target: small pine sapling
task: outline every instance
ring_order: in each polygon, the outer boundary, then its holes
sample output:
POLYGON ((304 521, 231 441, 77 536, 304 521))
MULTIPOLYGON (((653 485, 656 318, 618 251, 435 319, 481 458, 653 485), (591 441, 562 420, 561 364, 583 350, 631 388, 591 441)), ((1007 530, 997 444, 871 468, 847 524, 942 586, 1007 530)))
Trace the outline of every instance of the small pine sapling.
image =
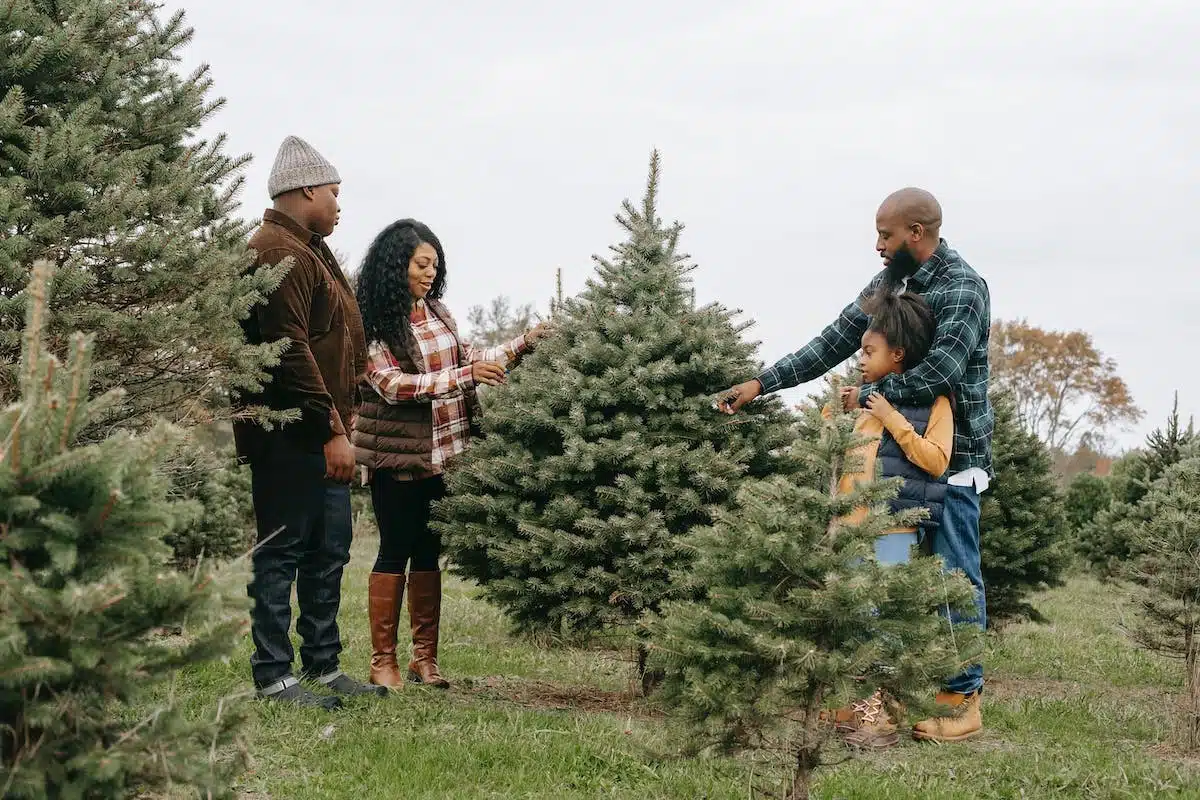
POLYGON ((1136 563, 1137 594, 1141 620, 1132 632, 1135 640, 1145 648, 1183 662, 1185 669, 1186 702, 1182 719, 1183 737, 1190 752, 1200 751, 1200 457, 1193 457, 1167 467, 1141 504, 1147 521, 1137 543, 1141 556, 1136 563))
MULTIPOLYGON (((874 558, 875 537, 890 529, 915 523, 926 511, 886 512, 899 487, 898 479, 864 483, 848 494, 837 493, 842 474, 857 470, 852 453, 863 441, 854 431, 854 415, 835 410, 825 414, 817 404, 804 407, 794 453, 804 466, 793 474, 745 482, 738 491, 735 504, 717 510, 713 524, 695 532, 684 541, 694 553, 689 578, 708 587, 706 599, 666 603, 660 616, 651 620, 652 663, 665 669, 662 698, 687 733, 691 749, 760 750, 786 759, 790 798, 808 798, 831 732, 821 713, 883 689, 895 708, 926 709, 939 679, 957 672, 980 651, 982 633, 970 624, 951 626, 944 615, 949 610, 970 615, 974 608, 972 587, 961 573, 944 574, 940 558, 918 556, 903 565, 881 566, 874 558), (859 507, 868 509, 862 520, 851 523, 846 516, 859 507)), ((839 409, 836 381, 826 407, 839 409)))

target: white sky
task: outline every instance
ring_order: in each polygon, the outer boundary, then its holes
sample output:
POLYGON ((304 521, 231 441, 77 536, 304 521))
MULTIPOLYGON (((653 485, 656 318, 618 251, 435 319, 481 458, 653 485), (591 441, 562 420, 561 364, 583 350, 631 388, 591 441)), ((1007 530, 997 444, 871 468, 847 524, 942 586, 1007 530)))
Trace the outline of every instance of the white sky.
POLYGON ((1088 329, 1103 352, 1116 359, 1147 419, 1117 439, 1132 446, 1165 418, 1176 389, 1185 413, 1200 412, 1200 367, 1192 363, 1200 324, 1200 281, 1187 261, 1200 233, 1193 216, 1200 207, 1200 2, 1158 0, 967 3, 669 0, 593 3, 457 0, 420 4, 362 0, 193 0, 186 10, 196 33, 186 64, 211 63, 217 92, 229 100, 212 129, 228 133, 231 153, 253 152, 243 212, 256 217, 267 206, 266 178, 281 138, 300 134, 337 165, 342 177, 343 222, 329 242, 357 264, 374 234, 395 218, 417 216, 435 229, 447 249, 450 305, 458 315, 500 293, 545 307, 559 265, 569 294, 580 289, 591 268, 590 257, 620 238, 612 216, 625 196, 640 197, 651 147, 664 153, 661 212, 686 224, 683 244, 696 261, 699 300, 717 299, 754 317, 767 363, 802 345, 837 313, 877 268, 872 217, 881 198, 910 183, 933 190, 945 209, 944 235, 991 284, 994 318, 1022 317, 1046 329, 1088 329))

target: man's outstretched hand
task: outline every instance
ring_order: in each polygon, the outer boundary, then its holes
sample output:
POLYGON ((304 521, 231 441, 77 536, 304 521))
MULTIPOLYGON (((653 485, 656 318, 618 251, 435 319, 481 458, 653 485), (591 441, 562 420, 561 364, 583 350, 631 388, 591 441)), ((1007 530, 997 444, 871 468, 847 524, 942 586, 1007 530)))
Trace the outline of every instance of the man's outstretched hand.
POLYGON ((747 403, 758 397, 762 391, 762 386, 758 380, 754 379, 731 388, 718 399, 718 409, 724 413, 731 415, 736 413, 747 403))

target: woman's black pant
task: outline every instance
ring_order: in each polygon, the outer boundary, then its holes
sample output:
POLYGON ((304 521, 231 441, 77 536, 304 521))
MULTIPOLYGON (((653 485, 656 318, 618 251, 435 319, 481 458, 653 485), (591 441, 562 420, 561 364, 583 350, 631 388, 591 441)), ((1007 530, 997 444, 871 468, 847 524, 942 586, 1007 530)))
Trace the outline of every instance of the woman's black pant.
POLYGON ((443 476, 414 480, 397 480, 393 470, 375 470, 371 480, 372 503, 380 537, 380 549, 374 568, 375 573, 404 574, 407 566, 413 572, 438 571, 441 552, 441 538, 430 527, 431 504, 445 495, 443 476))

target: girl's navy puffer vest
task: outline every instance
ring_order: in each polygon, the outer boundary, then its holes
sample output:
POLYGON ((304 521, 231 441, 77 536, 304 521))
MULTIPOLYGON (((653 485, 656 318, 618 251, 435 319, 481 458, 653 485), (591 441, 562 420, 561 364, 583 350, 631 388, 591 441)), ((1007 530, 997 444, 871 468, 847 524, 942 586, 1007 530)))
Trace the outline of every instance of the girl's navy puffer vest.
MULTIPOLYGON (((934 531, 940 525, 947 486, 946 474, 935 478, 909 461, 892 435, 885 429, 878 447, 877 460, 880 465, 882 478, 899 477, 904 479, 899 494, 891 503, 891 512, 915 508, 926 507, 930 512, 930 517, 920 523, 920 528, 927 533, 934 531)), ((896 408, 913 426, 917 434, 924 436, 929 422, 932 407, 901 406, 896 408)))

